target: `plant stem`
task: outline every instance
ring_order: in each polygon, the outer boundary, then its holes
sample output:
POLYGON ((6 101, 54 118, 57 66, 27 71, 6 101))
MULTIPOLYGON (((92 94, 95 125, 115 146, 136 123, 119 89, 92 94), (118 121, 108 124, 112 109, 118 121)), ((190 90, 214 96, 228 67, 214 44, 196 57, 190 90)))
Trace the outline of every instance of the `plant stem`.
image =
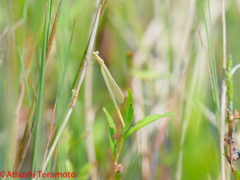
POLYGON ((226 93, 227 89, 226 84, 226 75, 225 77, 226 69, 226 28, 225 11, 225 2, 226 1, 222 0, 222 19, 223 37, 223 70, 222 87, 221 104, 221 111, 220 128, 220 142, 221 160, 221 168, 222 180, 224 180, 226 179, 225 162, 225 158, 221 155, 224 154, 224 146, 223 144, 224 140, 224 136, 225 118, 226 98, 226 93))
POLYGON ((48 35, 49 27, 50 16, 52 0, 50 0, 48 6, 48 13, 45 14, 45 18, 44 41, 42 51, 41 71, 40 76, 40 81, 39 90, 37 107, 36 116, 36 123, 33 146, 33 151, 31 167, 31 170, 33 173, 36 160, 38 143, 38 139, 40 128, 42 111, 43 99, 44 81, 45 67, 45 63, 47 46, 48 38, 47 40, 48 35))
POLYGON ((121 174, 117 173, 117 171, 116 167, 118 164, 118 162, 121 150, 124 143, 124 137, 122 133, 120 140, 119 145, 117 149, 116 157, 114 157, 114 169, 115 179, 117 180, 121 179, 121 174))
POLYGON ((115 157, 114 161, 114 165, 117 165, 118 163, 118 161, 122 147, 124 142, 124 138, 122 134, 120 140, 119 145, 117 151, 116 157, 115 157))

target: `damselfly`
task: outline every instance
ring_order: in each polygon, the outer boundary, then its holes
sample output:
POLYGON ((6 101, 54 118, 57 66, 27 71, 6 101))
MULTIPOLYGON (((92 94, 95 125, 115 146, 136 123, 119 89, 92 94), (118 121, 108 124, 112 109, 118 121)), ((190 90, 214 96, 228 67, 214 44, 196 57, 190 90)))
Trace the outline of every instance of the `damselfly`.
POLYGON ((122 92, 111 75, 108 69, 104 63, 104 61, 99 56, 99 52, 97 51, 95 52, 93 52, 92 55, 93 55, 100 66, 101 68, 101 72, 102 74, 107 87, 112 100, 119 117, 124 128, 125 126, 125 124, 118 106, 116 102, 116 99, 121 105, 124 101, 124 96, 122 92))

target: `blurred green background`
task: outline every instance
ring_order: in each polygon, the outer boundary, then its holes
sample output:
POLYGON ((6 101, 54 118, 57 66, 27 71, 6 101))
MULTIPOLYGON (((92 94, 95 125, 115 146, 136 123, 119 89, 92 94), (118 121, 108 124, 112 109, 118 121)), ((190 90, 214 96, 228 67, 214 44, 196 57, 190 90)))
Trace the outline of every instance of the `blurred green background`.
MULTIPOLYGON (((223 157, 220 153, 220 139, 219 130, 217 126, 207 65, 208 57, 201 44, 198 29, 207 48, 206 34, 200 0, 150 0, 109 0, 98 29, 94 51, 98 51, 115 80, 126 96, 128 88, 132 88, 135 110, 134 122, 138 121, 149 114, 162 114, 166 112, 176 112, 173 117, 161 119, 147 126, 131 136, 124 144, 119 161, 123 166, 123 174, 122 179, 130 180, 141 179, 158 179, 165 180, 169 179, 186 180, 221 179, 221 169, 220 162, 223 157)), ((104 107, 110 112, 119 130, 121 125, 97 63, 89 63, 76 105, 53 155, 54 159, 51 171, 56 172, 76 172, 76 179, 114 179, 113 161, 108 138, 108 123, 102 108, 104 107)), ((60 119, 65 110, 72 84, 77 73, 91 30, 97 8, 95 0, 64 0, 44 79, 44 97, 37 157, 37 164, 41 166, 47 142, 55 102, 59 89, 67 55, 74 21, 75 25, 63 89, 59 103, 57 115, 60 119)), ((9 30, 2 15, 0 21, 0 171, 12 170, 19 143, 22 138, 30 110, 25 88, 22 103, 18 112, 17 110, 23 79, 18 52, 9 30)), ((10 25, 14 31, 17 43, 23 55, 24 66, 27 73, 31 95, 34 99, 34 92, 31 85, 37 88, 40 72, 43 37, 43 25, 46 0, 27 0, 26 32, 23 36, 23 14, 24 0, 0 0, 2 8, 10 25)), ((239 63, 240 47, 238 35, 240 28, 240 3, 236 1, 226 1, 227 55, 232 54, 234 67, 239 63)), ((222 37, 221 2, 215 0, 210 2, 211 14, 213 29, 213 42, 215 51, 219 89, 221 94, 223 48, 222 37)), ((233 77, 234 86, 233 107, 239 110, 239 83, 240 71, 236 71, 233 77)), ((33 142, 31 141, 20 173, 30 171, 33 142)), ((50 25, 51 30, 58 7, 59 0, 53 0, 50 25)), ((124 105, 120 105, 120 110, 124 111, 124 105)), ((240 144, 236 137, 236 148, 240 144)), ((235 136, 238 137, 238 125, 235 136)), ((237 162, 236 169, 240 168, 237 162)))

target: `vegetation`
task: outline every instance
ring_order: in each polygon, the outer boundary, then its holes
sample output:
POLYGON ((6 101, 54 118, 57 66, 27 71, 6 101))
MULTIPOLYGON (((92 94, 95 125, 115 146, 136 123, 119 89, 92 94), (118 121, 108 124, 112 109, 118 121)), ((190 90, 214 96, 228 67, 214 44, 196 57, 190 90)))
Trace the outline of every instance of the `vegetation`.
POLYGON ((238 40, 237 35, 239 31, 239 3, 235 2, 196 0, 186 1, 102 0, 90 0, 86 1, 72 0, 6 0, 1 0, 0 5, 1 16, 0 22, 0 176, 4 178, 6 172, 31 172, 62 173, 66 172, 75 173, 77 179, 130 179, 178 179, 225 179, 240 179, 240 165, 238 161, 240 157, 239 126, 239 81, 238 40), (105 65, 101 65, 101 59, 95 64, 94 51, 99 51, 99 55, 104 61, 105 65), (124 96, 123 104, 115 103, 123 100, 122 91, 124 96), (117 84, 113 83, 112 76, 117 84), (120 94, 119 99, 116 94, 120 94))

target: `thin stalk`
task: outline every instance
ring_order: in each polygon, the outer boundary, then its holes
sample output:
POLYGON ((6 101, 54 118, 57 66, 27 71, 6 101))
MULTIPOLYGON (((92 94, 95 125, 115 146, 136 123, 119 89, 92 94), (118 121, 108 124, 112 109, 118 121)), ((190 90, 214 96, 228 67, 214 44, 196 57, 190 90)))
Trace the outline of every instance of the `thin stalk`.
MULTIPOLYGON (((213 54, 212 52, 213 58, 213 66, 214 66, 213 68, 215 77, 217 77, 217 72, 216 63, 214 48, 213 41, 213 35, 211 17, 210 7, 209 0, 208 1, 208 7, 209 11, 208 11, 209 13, 210 25, 211 41, 211 47, 213 54)), ((218 111, 220 111, 220 105, 219 98, 217 98, 216 101, 216 103, 218 111)), ((218 92, 218 85, 216 89, 217 97, 219 93, 218 92)), ((225 47, 224 46, 225 50, 224 51, 226 57, 226 55, 226 47, 225 47)), ((225 70, 226 68, 226 58, 225 56, 225 70)), ((215 80, 217 84, 217 78, 215 80)), ((225 33, 224 31, 223 34, 225 33)), ((226 32, 226 29, 225 30, 226 32)), ((226 46, 226 43, 225 45, 226 46)))
POLYGON ((47 44, 48 39, 47 38, 49 30, 49 25, 52 0, 50 0, 48 3, 48 13, 45 14, 45 22, 44 35, 44 39, 42 51, 41 71, 40 76, 40 81, 39 90, 37 107, 36 116, 36 123, 33 146, 33 151, 31 167, 31 171, 33 172, 37 154, 38 140, 40 128, 41 120, 42 109, 43 99, 44 82, 45 66, 45 59, 46 54, 47 44))
POLYGON ((53 130, 53 126, 56 112, 56 108, 58 100, 58 94, 55 101, 55 103, 53 112, 52 119, 50 129, 49 135, 46 148, 43 160, 43 162, 42 167, 44 164, 45 160, 47 156, 49 146, 53 130))
MULTIPOLYGON (((220 123, 219 119, 220 115, 219 100, 218 85, 217 80, 216 69, 215 64, 214 66, 215 61, 213 57, 215 57, 211 54, 215 52, 213 51, 212 53, 212 45, 210 44, 210 40, 208 30, 205 14, 203 3, 203 1, 201 1, 202 5, 202 8, 204 20, 206 32, 208 44, 209 53, 210 57, 211 71, 213 79, 214 93, 216 102, 215 107, 216 105, 215 112, 216 110, 216 115, 218 123, 220 123)), ((211 26, 210 27, 211 29, 211 26)))
POLYGON ((61 80, 59 91, 59 99, 62 93, 62 90, 66 75, 66 71, 68 63, 70 52, 72 41, 73 35, 75 24, 75 19, 74 21, 72 31, 72 32, 69 45, 68 50, 67 57, 64 65, 64 69, 61 80))
POLYGON ((225 75, 226 71, 226 34, 226 27, 225 10, 225 2, 226 1, 222 0, 222 19, 223 37, 223 70, 222 87, 221 104, 221 113, 220 130, 220 142, 221 160, 221 168, 222 180, 224 180, 226 179, 225 162, 225 158, 221 155, 224 154, 224 146, 223 144, 224 140, 224 136, 225 118, 226 100, 226 93, 227 89, 226 84, 226 79, 225 75))
POLYGON ((121 178, 121 173, 120 175, 117 171, 117 168, 115 167, 117 167, 120 154, 122 147, 124 143, 124 138, 122 134, 120 140, 117 150, 116 157, 114 159, 114 169, 115 179, 117 180, 121 178))
POLYGON ((198 30, 199 35, 202 47, 204 48, 205 53, 207 61, 207 66, 208 72, 210 79, 211 90, 214 104, 216 103, 215 96, 214 95, 214 91, 213 80, 210 68, 210 65, 208 59, 208 55, 207 50, 203 42, 200 31, 198 30))
POLYGON ((122 147, 124 143, 124 138, 122 134, 120 140, 119 145, 117 151, 116 156, 114 160, 114 165, 115 167, 118 163, 118 161, 122 147))
POLYGON ((73 109, 70 108, 66 116, 60 129, 59 128, 59 132, 58 132, 56 137, 54 141, 53 142, 53 143, 50 149, 45 162, 44 163, 42 168, 42 172, 44 172, 50 159, 53 152, 57 144, 58 140, 60 137, 66 125, 71 114, 73 109))
POLYGON ((24 54, 25 40, 26 25, 27 23, 27 0, 24 0, 23 15, 23 32, 22 37, 23 35, 22 46, 22 57, 24 60, 24 54))
MULTIPOLYGON (((93 163, 97 162, 96 157, 96 152, 94 143, 94 139, 93 126, 96 112, 94 110, 92 106, 92 93, 93 71, 93 66, 89 66, 85 76, 85 86, 84 95, 85 115, 85 124, 86 122, 85 128, 86 132, 91 132, 86 137, 86 146, 88 162, 89 163, 93 164, 93 163)), ((98 174, 96 166, 93 166, 90 176, 90 179, 93 180, 97 180, 97 174, 98 174)), ((93 14, 91 20, 91 25, 94 24, 95 17, 97 12, 97 8, 99 3, 99 0, 96 0, 95 3, 95 7, 96 11, 93 14)))

